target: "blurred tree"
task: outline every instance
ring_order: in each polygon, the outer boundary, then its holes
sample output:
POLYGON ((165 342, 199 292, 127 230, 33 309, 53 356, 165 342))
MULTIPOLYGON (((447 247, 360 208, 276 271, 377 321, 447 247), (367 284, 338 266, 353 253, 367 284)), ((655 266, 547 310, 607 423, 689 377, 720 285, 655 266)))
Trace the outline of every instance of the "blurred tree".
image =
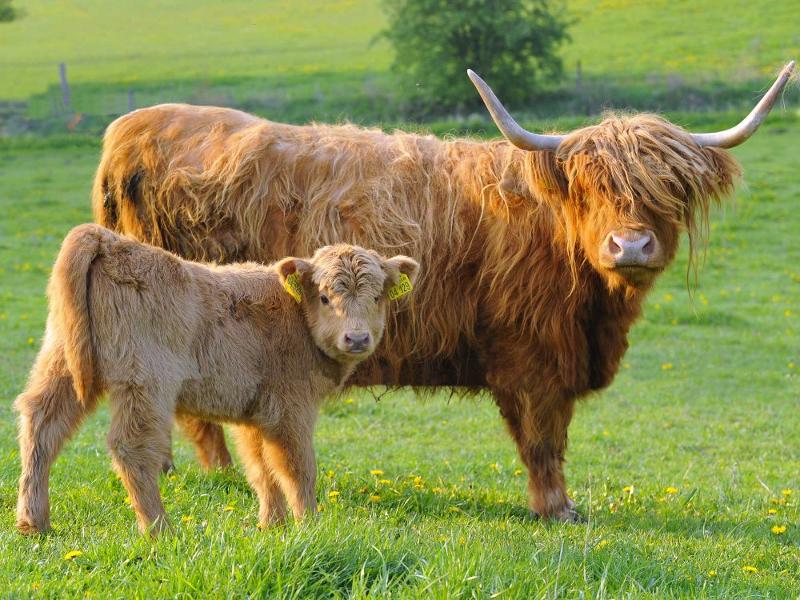
POLYGON ((382 0, 388 19, 388 27, 378 35, 389 40, 395 50, 395 59, 392 67, 402 83, 401 93, 414 114, 438 113, 479 106, 480 100, 466 73, 466 68, 472 68, 486 79, 501 99, 511 105, 523 103, 530 96, 542 79, 558 80, 562 71, 562 62, 557 53, 558 47, 569 38, 567 28, 569 24, 563 3, 555 0, 382 0))
POLYGON ((0 22, 4 22, 13 21, 18 15, 19 17, 19 12, 13 7, 10 0, 0 0, 0 22))

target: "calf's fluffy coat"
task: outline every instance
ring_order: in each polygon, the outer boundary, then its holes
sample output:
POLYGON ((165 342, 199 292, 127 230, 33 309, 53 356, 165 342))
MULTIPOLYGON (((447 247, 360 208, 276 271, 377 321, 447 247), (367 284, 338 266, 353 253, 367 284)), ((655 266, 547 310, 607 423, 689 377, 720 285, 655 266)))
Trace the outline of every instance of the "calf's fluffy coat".
POLYGON ((324 397, 340 388, 358 363, 370 355, 384 333, 388 291, 404 277, 414 281, 419 264, 404 255, 386 259, 374 252, 343 244, 321 248, 310 259, 286 258, 268 267, 251 263, 217 266, 190 262, 94 225, 81 225, 68 233, 56 262, 48 289, 50 308, 45 337, 25 391, 15 400, 20 416, 21 474, 16 525, 25 534, 49 528, 48 470, 64 442, 105 391, 109 392, 112 416, 108 440, 115 468, 128 491, 141 531, 164 529, 167 522, 157 483, 160 469, 170 450, 170 430, 175 414, 233 423, 248 479, 259 497, 261 525, 284 519, 287 501, 296 519, 315 510, 315 462, 312 439, 318 408, 324 397), (283 288, 294 282, 299 303, 283 288))

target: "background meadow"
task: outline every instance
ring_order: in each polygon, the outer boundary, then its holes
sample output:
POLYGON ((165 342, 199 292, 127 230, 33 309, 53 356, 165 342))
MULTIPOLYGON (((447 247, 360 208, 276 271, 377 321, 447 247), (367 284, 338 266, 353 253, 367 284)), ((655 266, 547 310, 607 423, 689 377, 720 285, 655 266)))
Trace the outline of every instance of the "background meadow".
MULTIPOLYGON (((177 533, 152 544, 138 535, 124 489, 113 474, 105 445, 108 416, 103 406, 67 446, 51 473, 53 534, 25 539, 13 529, 19 464, 12 402, 23 386, 44 328, 46 279, 62 237, 73 225, 90 220, 89 193, 103 126, 133 105, 177 100, 238 106, 279 121, 342 120, 450 134, 497 135, 483 113, 445 115, 437 121, 404 122, 397 112, 389 75, 391 50, 384 42, 371 42, 384 23, 379 4, 364 1, 284 3, 204 2, 28 2, 22 20, 0 26, 0 549, 0 596, 188 597, 277 595, 286 597, 392 595, 403 597, 796 597, 800 588, 800 254, 798 89, 791 89, 756 136, 735 151, 746 177, 735 199, 712 215, 710 242, 696 283, 687 288, 685 250, 652 292, 618 377, 611 389, 581 404, 571 429, 566 477, 586 524, 546 524, 528 518, 523 469, 491 400, 416 399, 410 391, 387 394, 378 400, 361 390, 325 406, 317 437, 321 515, 312 522, 264 531, 255 528, 257 504, 239 469, 211 474, 201 472, 185 442, 176 436, 176 473, 162 479, 162 493, 177 533), (65 61, 72 93, 69 113, 62 104, 56 66, 65 61)), ((563 48, 566 79, 539 92, 520 113, 530 127, 567 128, 596 121, 604 108, 661 110, 678 123, 700 130, 726 126, 740 119, 786 60, 800 56, 799 10, 795 2, 647 2, 577 0, 569 3, 573 42, 563 48)))

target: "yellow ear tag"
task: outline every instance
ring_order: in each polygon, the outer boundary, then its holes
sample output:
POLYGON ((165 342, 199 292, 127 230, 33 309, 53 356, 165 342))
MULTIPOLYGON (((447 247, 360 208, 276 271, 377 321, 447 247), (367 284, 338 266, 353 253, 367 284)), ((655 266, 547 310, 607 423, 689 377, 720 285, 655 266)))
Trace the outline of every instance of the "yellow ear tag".
POLYGON ((299 274, 295 272, 285 278, 284 287, 289 294, 294 298, 297 303, 300 303, 302 299, 302 288, 300 282, 300 278, 299 274))
POLYGON ((398 300, 412 291, 413 286, 409 278, 406 274, 402 273, 400 275, 398 284, 389 288, 387 295, 390 300, 398 300))

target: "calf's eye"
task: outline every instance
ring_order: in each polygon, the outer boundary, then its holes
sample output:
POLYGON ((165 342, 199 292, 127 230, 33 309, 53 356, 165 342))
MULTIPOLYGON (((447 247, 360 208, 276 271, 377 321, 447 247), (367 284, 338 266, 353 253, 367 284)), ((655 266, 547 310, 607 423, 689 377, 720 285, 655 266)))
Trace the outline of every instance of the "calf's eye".
POLYGON ((375 299, 375 303, 379 303, 381 299, 381 296, 379 295, 377 296, 375 296, 374 301, 375 299))
POLYGON ((323 305, 327 305, 329 304, 329 300, 327 296, 323 294, 320 295, 320 300, 323 305))

